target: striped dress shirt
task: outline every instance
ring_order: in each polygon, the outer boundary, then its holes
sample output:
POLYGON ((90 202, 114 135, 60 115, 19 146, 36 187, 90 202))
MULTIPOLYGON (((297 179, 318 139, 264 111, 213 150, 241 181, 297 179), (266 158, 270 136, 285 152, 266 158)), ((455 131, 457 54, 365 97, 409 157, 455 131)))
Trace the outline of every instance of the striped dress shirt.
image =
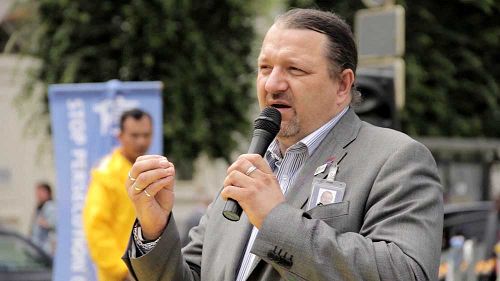
MULTIPOLYGON (((328 122, 318 129, 287 149, 284 155, 281 153, 277 139, 272 142, 266 151, 265 158, 276 176, 284 195, 294 181, 302 166, 305 162, 313 153, 328 133, 338 122, 347 111, 349 107, 348 106, 328 122)), ((258 232, 257 228, 253 227, 238 274, 236 281, 242 281, 246 280, 250 272, 251 266, 256 258, 256 256, 250 252, 258 232)))

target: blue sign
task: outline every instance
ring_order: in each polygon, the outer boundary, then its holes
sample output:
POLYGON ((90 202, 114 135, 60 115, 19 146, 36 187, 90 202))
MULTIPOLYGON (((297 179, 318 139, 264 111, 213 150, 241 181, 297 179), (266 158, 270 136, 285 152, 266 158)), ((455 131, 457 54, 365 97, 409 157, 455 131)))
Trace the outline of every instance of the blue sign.
POLYGON ((57 185, 58 219, 57 228, 57 245, 54 268, 53 281, 91 281, 96 280, 95 271, 88 252, 83 227, 82 214, 91 168, 98 163, 101 158, 112 151, 114 147, 118 146, 117 134, 119 129, 119 117, 123 111, 134 108, 139 108, 149 113, 153 120, 153 139, 148 154, 162 154, 162 101, 161 97, 162 87, 162 82, 122 82, 114 80, 104 83, 61 84, 49 86, 49 99, 53 142, 55 154, 57 185))

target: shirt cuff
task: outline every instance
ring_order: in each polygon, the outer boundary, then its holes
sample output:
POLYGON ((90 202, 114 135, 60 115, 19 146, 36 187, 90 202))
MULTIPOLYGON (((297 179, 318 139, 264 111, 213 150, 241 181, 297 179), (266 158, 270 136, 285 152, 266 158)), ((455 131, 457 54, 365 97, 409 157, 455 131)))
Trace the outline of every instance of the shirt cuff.
POLYGON ((162 237, 161 236, 155 240, 150 241, 146 240, 143 238, 141 226, 139 224, 135 224, 133 229, 133 233, 134 241, 141 256, 146 254, 152 250, 156 245, 160 239, 162 237))

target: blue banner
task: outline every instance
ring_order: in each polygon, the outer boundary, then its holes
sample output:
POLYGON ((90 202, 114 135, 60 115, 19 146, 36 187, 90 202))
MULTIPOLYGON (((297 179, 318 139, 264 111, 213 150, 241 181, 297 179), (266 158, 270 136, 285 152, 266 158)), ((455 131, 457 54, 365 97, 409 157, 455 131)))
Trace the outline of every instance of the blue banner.
POLYGON ((104 83, 58 84, 49 86, 49 101, 51 117, 52 133, 55 156, 57 187, 58 220, 57 227, 57 246, 54 265, 53 281, 91 281, 96 280, 94 267, 90 259, 83 230, 82 213, 91 169, 102 157, 111 152, 114 147, 118 146, 117 134, 119 129, 119 117, 123 111, 133 108, 139 108, 151 114, 153 121, 153 141, 148 153, 153 154, 162 154, 162 101, 161 97, 162 87, 162 82, 122 82, 114 80, 104 83))

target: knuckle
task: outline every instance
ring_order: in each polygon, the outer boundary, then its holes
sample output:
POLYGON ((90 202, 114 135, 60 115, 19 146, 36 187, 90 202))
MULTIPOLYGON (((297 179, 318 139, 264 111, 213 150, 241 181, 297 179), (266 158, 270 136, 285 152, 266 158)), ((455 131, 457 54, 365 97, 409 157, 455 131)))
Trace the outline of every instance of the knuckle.
POLYGON ((225 187, 229 186, 231 183, 231 179, 228 175, 224 180, 223 185, 225 187))
POLYGON ((154 174, 155 174, 155 177, 159 178, 163 178, 167 176, 168 176, 168 171, 165 169, 158 169, 160 170, 156 170, 154 174))
POLYGON ((227 174, 228 174, 233 170, 236 168, 236 162, 234 162, 227 168, 226 173, 227 174))
POLYGON ((168 177, 165 177, 159 180, 159 184, 163 186, 166 185, 167 185, 171 182, 172 178, 168 177))
POLYGON ((138 159, 136 159, 136 163, 135 161, 132 166, 131 171, 135 171, 140 169, 141 164, 138 159))
POLYGON ((236 178, 241 172, 238 171, 238 170, 235 170, 231 171, 229 175, 227 176, 232 179, 236 179, 236 178))
POLYGON ((226 186, 221 192, 221 196, 225 199, 229 198, 228 197, 228 187, 226 186))
POLYGON ((140 182, 141 183, 140 185, 141 187, 147 185, 150 181, 150 177, 148 173, 141 173, 137 179, 136 182, 140 182))
POLYGON ((241 155, 235 162, 235 165, 239 168, 243 166, 244 166, 244 164, 248 161, 245 157, 245 155, 241 155))
POLYGON ((145 167, 144 162, 140 161, 142 162, 137 162, 133 165, 132 170, 135 172, 133 173, 139 174, 143 172, 145 169, 146 171, 145 167))
POLYGON ((152 163, 154 163, 154 166, 157 167, 161 167, 161 163, 166 160, 162 159, 164 158, 156 158, 154 159, 153 159, 152 163))
POLYGON ((144 173, 140 173, 136 178, 136 183, 139 182, 143 182, 145 181, 145 177, 144 173))
POLYGON ((223 186, 226 188, 231 185, 232 180, 231 177, 227 176, 229 177, 226 177, 224 181, 223 186))
POLYGON ((258 160, 258 159, 262 157, 258 154, 248 154, 248 159, 252 161, 258 160))
POLYGON ((246 159, 242 159, 238 161, 238 170, 242 170, 245 169, 246 166, 248 169, 248 160, 246 159))

